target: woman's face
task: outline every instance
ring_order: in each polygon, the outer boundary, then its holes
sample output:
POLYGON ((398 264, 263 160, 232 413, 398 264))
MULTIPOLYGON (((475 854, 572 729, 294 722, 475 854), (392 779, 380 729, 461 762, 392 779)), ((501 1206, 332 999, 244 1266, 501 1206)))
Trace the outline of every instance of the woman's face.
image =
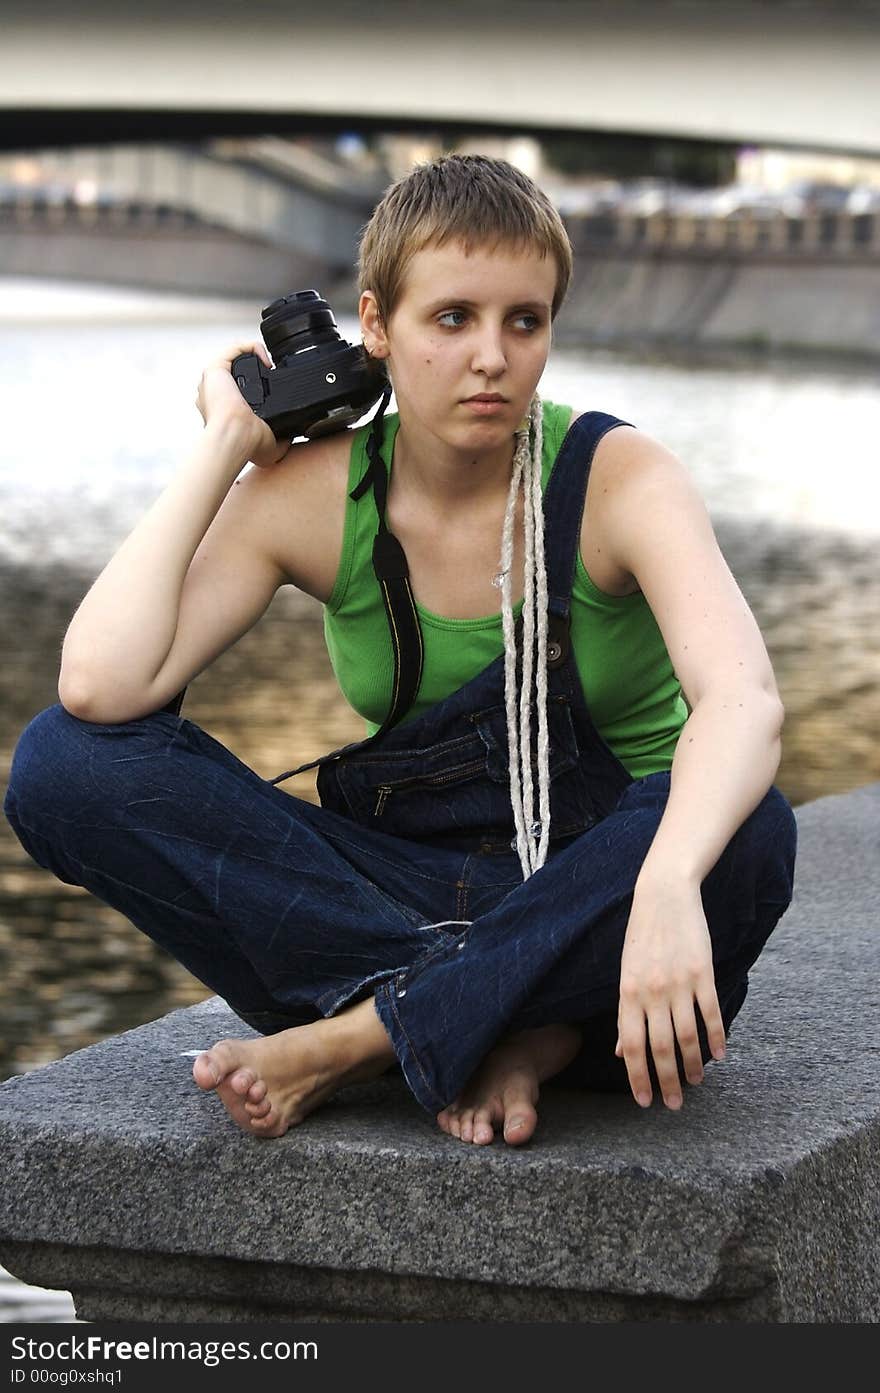
POLYGON ((468 256, 459 242, 421 249, 409 264, 399 300, 387 326, 381 326, 370 291, 361 296, 361 318, 366 346, 388 360, 402 425, 418 428, 455 449, 489 451, 508 441, 526 412, 546 363, 551 341, 551 309, 556 283, 556 261, 533 250, 516 251, 503 247, 476 249, 468 256), (492 405, 472 401, 481 393, 502 398, 492 405))

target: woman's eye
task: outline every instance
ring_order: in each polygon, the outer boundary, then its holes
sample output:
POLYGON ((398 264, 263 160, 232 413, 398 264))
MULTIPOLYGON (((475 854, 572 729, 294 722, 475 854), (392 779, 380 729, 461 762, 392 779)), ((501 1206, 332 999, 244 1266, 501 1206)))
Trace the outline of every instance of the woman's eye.
MULTIPOLYGON (((467 317, 466 312, 461 310, 449 310, 438 316, 438 322, 446 327, 458 328, 462 323, 467 317)), ((533 313, 524 313, 513 317, 512 322, 517 325, 523 324, 526 331, 533 332, 541 327, 541 319, 533 313)))

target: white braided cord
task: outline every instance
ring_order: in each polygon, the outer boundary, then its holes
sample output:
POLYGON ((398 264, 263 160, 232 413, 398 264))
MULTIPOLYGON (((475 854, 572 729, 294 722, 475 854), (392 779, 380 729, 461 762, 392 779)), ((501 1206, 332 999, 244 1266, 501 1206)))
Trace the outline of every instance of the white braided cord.
POLYGON ((536 854, 533 858, 533 869, 537 870, 545 862, 548 848, 550 828, 548 698, 547 677, 547 640, 548 600, 544 545, 544 520, 542 494, 543 414, 540 401, 536 400, 532 406, 532 425, 534 436, 532 456, 532 482, 534 527, 533 562, 535 581, 535 603, 537 615, 537 693, 540 838, 536 854))
POLYGON ((516 847, 525 880, 545 863, 549 840, 550 826, 546 651, 547 643, 547 584, 544 549, 544 522, 541 484, 542 464, 542 405, 536 393, 531 404, 528 424, 517 431, 512 474, 502 534, 501 562, 502 620, 505 645, 505 699, 511 803, 516 831, 516 847), (520 691, 516 693, 516 659, 511 580, 514 520, 520 483, 524 491, 523 653, 520 691), (539 818, 535 822, 532 765, 532 695, 533 677, 537 686, 537 738, 539 818))
POLYGON ((502 544, 499 571, 502 581, 502 618, 505 649, 505 699, 507 723, 509 779, 511 800, 516 832, 516 842, 525 880, 529 874, 520 780, 520 750, 515 728, 514 711, 516 678, 515 671, 516 648, 511 598, 511 582, 514 511, 524 464, 524 453, 521 434, 517 433, 512 474, 502 533, 502 544))

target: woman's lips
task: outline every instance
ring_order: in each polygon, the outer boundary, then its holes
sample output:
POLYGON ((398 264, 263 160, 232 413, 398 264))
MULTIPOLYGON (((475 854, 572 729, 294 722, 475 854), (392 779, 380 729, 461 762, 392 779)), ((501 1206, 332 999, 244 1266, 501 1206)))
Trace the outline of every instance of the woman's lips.
POLYGON ((487 416, 498 414, 502 412, 508 404, 506 400, 498 398, 492 399, 471 398, 462 403, 465 407, 469 408, 477 414, 487 416))

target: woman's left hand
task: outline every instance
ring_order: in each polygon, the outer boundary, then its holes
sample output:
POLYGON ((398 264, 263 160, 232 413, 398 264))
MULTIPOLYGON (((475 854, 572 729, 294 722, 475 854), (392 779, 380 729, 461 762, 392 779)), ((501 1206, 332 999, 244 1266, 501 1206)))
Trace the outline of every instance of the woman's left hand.
POLYGON ((637 881, 622 953, 616 1054, 624 1059, 633 1095, 641 1106, 649 1106, 653 1097, 646 1050, 650 1049, 664 1101, 672 1110, 681 1107, 682 1091, 675 1053, 676 1040, 680 1049, 687 1079, 692 1085, 703 1081, 703 1066, 694 1007, 700 1010, 714 1058, 724 1058, 725 1032, 715 987, 711 943, 698 884, 684 878, 643 875, 637 881))

